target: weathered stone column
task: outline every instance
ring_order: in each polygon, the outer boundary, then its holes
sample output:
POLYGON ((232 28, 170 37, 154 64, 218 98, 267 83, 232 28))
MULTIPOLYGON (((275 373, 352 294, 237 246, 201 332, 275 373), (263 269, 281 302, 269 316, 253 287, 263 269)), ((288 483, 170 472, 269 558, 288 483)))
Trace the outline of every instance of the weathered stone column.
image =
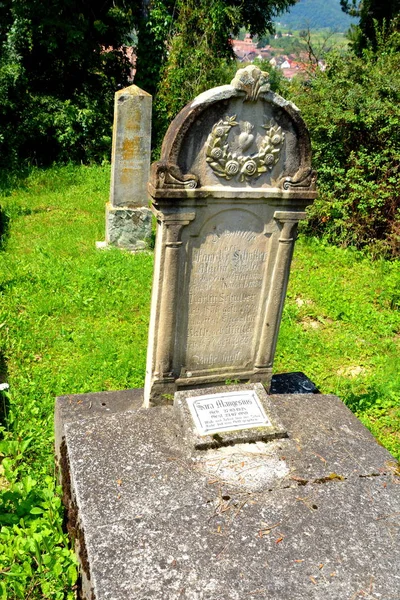
POLYGON ((264 369, 272 366, 276 347, 281 316, 288 283, 291 261, 293 253, 299 219, 305 218, 305 213, 301 212, 290 212, 276 211, 274 214, 274 219, 281 223, 282 227, 278 241, 278 245, 274 268, 270 284, 266 311, 257 354, 255 364, 255 369, 264 369))
POLYGON ((149 178, 151 139, 151 120, 152 98, 150 94, 133 85, 119 91, 115 95, 111 177, 110 200, 106 207, 106 245, 112 245, 131 250, 141 250, 145 248, 151 235, 151 212, 148 207, 147 183, 149 178))
POLYGON ((160 341, 157 348, 156 363, 156 375, 172 376, 172 367, 173 347, 174 339, 173 334, 176 321, 176 310, 175 312, 179 263, 179 250, 182 245, 180 238, 181 228, 190 221, 179 222, 180 221, 165 221, 165 225, 167 229, 167 239, 165 245, 165 261, 164 265, 165 277, 165 283, 161 300, 160 312, 161 314, 159 334, 160 341))
POLYGON ((176 309, 177 299, 179 292, 179 269, 181 261, 180 252, 182 245, 181 237, 183 228, 189 224, 194 218, 194 213, 177 213, 169 215, 159 215, 159 237, 164 255, 162 272, 155 271, 154 286, 157 306, 159 307, 159 315, 156 325, 150 325, 157 327, 158 337, 154 350, 154 362, 149 362, 145 386, 145 407, 150 405, 151 386, 155 386, 161 394, 167 394, 175 389, 174 383, 175 379, 173 372, 173 363, 175 339, 175 331, 177 319, 176 309))

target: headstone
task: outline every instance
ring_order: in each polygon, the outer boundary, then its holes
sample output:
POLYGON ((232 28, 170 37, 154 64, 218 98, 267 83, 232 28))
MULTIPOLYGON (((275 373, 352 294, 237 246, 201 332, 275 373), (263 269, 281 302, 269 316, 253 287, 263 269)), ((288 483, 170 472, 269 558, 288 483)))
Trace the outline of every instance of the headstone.
POLYGON ((151 212, 148 206, 147 182, 149 177, 150 163, 151 121, 152 99, 150 95, 136 86, 132 85, 115 93, 110 199, 106 207, 106 245, 111 245, 132 250, 141 250, 146 248, 151 237, 151 212))
POLYGON ((305 217, 304 209, 315 199, 315 174, 312 170, 309 136, 296 106, 270 91, 267 74, 253 65, 239 71, 231 84, 215 88, 199 96, 182 110, 170 126, 163 143, 161 160, 152 166, 149 190, 158 225, 144 405, 168 403, 177 389, 242 381, 269 383, 298 221, 305 217))

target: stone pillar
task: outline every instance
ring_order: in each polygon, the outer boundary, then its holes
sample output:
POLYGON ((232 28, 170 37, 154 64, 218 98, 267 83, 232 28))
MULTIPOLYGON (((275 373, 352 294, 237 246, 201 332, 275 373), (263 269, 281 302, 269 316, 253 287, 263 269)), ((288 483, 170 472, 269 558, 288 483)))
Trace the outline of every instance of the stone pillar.
MULTIPOLYGON (((159 262, 160 250, 163 254, 162 269, 155 268, 152 301, 154 305, 150 327, 150 343, 154 344, 154 330, 157 330, 157 339, 153 347, 153 352, 148 353, 144 398, 144 406, 149 407, 151 403, 152 389, 156 389, 159 395, 166 398, 175 392, 174 361, 175 333, 177 318, 176 307, 180 291, 179 280, 179 271, 182 260, 180 256, 182 244, 181 238, 183 228, 189 224, 194 218, 194 213, 187 212, 183 213, 176 213, 165 215, 158 214, 158 247, 156 251, 156 262, 159 262)), ((167 403, 162 400, 161 403, 167 403)))
POLYGON ((146 92, 133 85, 119 91, 115 95, 110 200, 106 207, 106 245, 111 245, 135 251, 145 249, 151 235, 151 212, 148 205, 147 183, 149 178, 150 162, 152 97, 146 92))
POLYGON ((283 225, 278 240, 278 245, 274 268, 271 278, 266 310, 257 354, 255 362, 255 368, 261 370, 272 366, 274 357, 282 311, 288 283, 291 261, 293 253, 297 230, 299 220, 307 215, 303 212, 292 212, 276 211, 273 217, 283 225))
POLYGON ((176 312, 175 308, 176 304, 177 286, 179 267, 179 251, 182 244, 180 237, 182 227, 190 221, 171 221, 173 222, 164 221, 167 230, 165 248, 165 259, 164 263, 165 281, 163 292, 161 299, 160 310, 161 315, 159 331, 159 342, 157 346, 156 363, 156 375, 161 375, 167 377, 172 377, 172 363, 174 340, 174 332, 176 320, 176 312))

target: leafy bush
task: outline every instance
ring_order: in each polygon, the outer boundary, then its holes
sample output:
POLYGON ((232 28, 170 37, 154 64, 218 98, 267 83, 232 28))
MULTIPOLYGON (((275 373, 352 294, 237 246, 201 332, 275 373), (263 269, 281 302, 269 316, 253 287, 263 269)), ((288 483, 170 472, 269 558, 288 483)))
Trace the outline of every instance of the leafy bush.
POLYGON ((134 7, 119 7, 108 0, 100 4, 92 0, 77 0, 74 10, 62 0, 44 4, 33 0, 27 3, 22 0, 6 0, 0 4, 0 167, 18 167, 23 160, 38 164, 48 164, 56 161, 81 161, 102 160, 110 151, 114 93, 118 87, 128 85, 130 65, 122 49, 137 17, 133 12, 134 7))
POLYGON ((313 147, 314 165, 318 172, 319 197, 310 211, 306 232, 313 235, 324 235, 327 240, 344 246, 353 245, 359 248, 367 248, 375 255, 400 256, 400 55, 398 51, 400 44, 400 34, 394 33, 385 38, 381 37, 378 52, 364 51, 361 57, 335 54, 329 57, 327 70, 319 73, 306 84, 294 84, 291 91, 293 99, 300 108, 310 130, 313 147))
MULTIPOLYGON (((0 570, 2 577, 0 584, 0 599, 52 598, 56 600, 73 600, 74 596, 73 591, 67 592, 75 583, 77 576, 76 560, 72 550, 67 546, 67 536, 63 532, 61 526, 63 511, 59 494, 54 496, 54 485, 52 477, 46 477, 41 487, 37 488, 37 481, 28 476, 9 484, 5 490, 0 490, 0 570)), ((10 478, 15 474, 11 468, 5 472, 10 478)), ((2 449, 7 444, 3 440, 2 449)), ((3 469, 7 459, 3 459, 3 469)))

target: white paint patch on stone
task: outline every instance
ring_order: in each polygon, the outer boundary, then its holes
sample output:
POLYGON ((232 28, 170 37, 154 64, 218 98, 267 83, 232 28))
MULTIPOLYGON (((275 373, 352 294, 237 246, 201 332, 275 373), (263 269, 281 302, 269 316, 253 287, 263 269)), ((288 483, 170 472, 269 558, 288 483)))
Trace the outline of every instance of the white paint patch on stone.
POLYGON ((288 442, 282 441, 273 441, 268 443, 260 442, 248 444, 240 444, 207 451, 205 457, 198 458, 197 467, 208 476, 216 477, 224 482, 239 486, 249 491, 261 491, 287 476, 290 471, 285 461, 280 459, 277 450, 288 442))
POLYGON ((102 249, 107 249, 109 247, 106 241, 96 241, 95 244, 97 249, 104 250, 102 249))

